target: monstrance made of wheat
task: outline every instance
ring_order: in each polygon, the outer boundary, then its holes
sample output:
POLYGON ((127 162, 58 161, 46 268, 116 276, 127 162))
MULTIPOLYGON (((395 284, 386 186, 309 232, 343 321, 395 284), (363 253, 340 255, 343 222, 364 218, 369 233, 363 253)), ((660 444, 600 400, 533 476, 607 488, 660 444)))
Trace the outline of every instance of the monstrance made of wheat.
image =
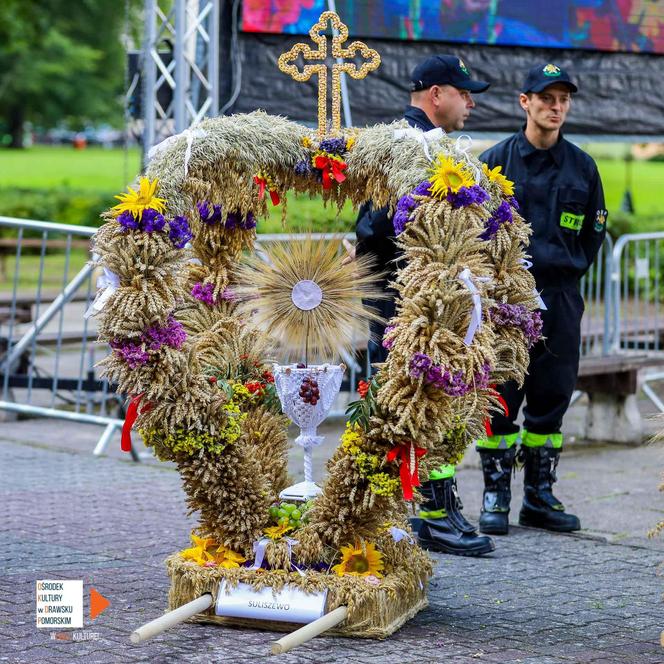
POLYGON ((326 417, 340 389, 346 365, 318 361, 340 357, 351 351, 354 340, 365 335, 368 321, 380 318, 362 305, 362 299, 379 298, 383 295, 375 286, 376 278, 372 275, 370 261, 364 257, 354 263, 342 263, 338 242, 309 239, 303 242, 277 244, 259 257, 255 255, 244 265, 238 276, 239 285, 235 291, 242 302, 238 314, 249 316, 256 327, 277 341, 279 352, 298 363, 274 364, 274 383, 283 411, 301 430, 294 442, 303 448, 305 480, 280 491, 281 499, 302 502, 321 493, 320 487, 313 481, 312 450, 324 442, 324 437, 317 434, 317 428, 326 417))
MULTIPOLYGON (((347 636, 386 638, 424 607, 433 563, 415 543, 407 521, 407 506, 430 469, 457 460, 471 441, 482 435, 490 410, 499 406, 493 384, 523 378, 538 325, 533 279, 525 267, 529 228, 518 214, 511 184, 499 171, 481 167, 464 142, 452 140, 439 130, 425 133, 399 122, 360 129, 340 127, 340 75, 360 78, 380 64, 378 54, 359 41, 346 46, 348 32, 335 13, 325 12, 309 32, 313 44, 297 44, 280 58, 280 67, 300 81, 319 76, 319 122, 317 131, 263 112, 209 119, 157 146, 146 172, 105 216, 93 243, 108 282, 98 302, 100 340, 112 348, 101 368, 130 399, 122 446, 128 448, 133 425, 159 458, 174 462, 181 476, 188 506, 197 519, 190 546, 171 555, 166 563, 170 578, 169 613, 136 631, 132 638, 139 642, 185 619, 229 625, 261 625, 284 631, 306 622, 315 633, 328 629, 347 636), (348 422, 317 495, 297 505, 279 497, 291 484, 287 473, 289 417, 299 422, 305 449, 316 443, 316 422, 339 387, 338 351, 367 316, 358 303, 371 285, 362 265, 341 266, 330 244, 306 243, 268 251, 268 263, 242 259, 253 251, 257 228, 271 204, 281 206, 286 224, 288 195, 293 192, 322 198, 325 205, 391 206, 396 241, 404 255, 393 286, 399 294, 396 313, 380 342, 390 353, 350 407, 348 422), (327 33, 332 26, 332 123, 326 123, 327 33)), ((309 496, 308 484, 298 496, 309 496)))

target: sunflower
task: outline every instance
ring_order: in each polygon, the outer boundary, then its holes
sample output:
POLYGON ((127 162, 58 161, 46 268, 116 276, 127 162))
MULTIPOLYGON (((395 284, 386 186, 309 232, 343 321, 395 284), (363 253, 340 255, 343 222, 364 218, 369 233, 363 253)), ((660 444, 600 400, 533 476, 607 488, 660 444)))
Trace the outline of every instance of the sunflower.
POLYGON ((271 539, 275 540, 279 539, 285 535, 288 531, 292 530, 293 527, 287 524, 281 524, 279 525, 265 528, 264 534, 271 539))
POLYGON ((483 171, 484 173, 490 181, 496 183, 500 188, 505 196, 513 196, 514 192, 514 183, 506 178, 501 172, 503 166, 497 166, 493 169, 490 169, 486 164, 482 164, 483 171))
POLYGON ((341 576, 348 575, 362 577, 372 576, 377 577, 382 577, 381 572, 384 568, 382 557, 382 553, 377 551, 373 543, 366 543, 364 551, 361 544, 356 542, 355 546, 351 545, 341 547, 342 561, 338 564, 333 566, 332 569, 337 575, 341 576))
POLYGON ((192 533, 191 538, 194 546, 190 548, 181 551, 180 556, 185 560, 189 560, 203 566, 205 563, 213 560, 215 558, 207 551, 210 547, 215 545, 214 540, 207 538, 202 538, 197 536, 192 533))
POLYGON ((440 154, 431 170, 431 176, 429 180, 432 184, 431 195, 441 198, 445 197, 449 192, 456 193, 463 187, 470 187, 475 184, 473 179, 464 166, 455 162, 449 157, 440 154))
POLYGON ((229 549, 223 546, 219 546, 216 551, 213 560, 220 567, 227 568, 227 569, 239 567, 241 563, 245 562, 247 559, 240 554, 229 549))
POLYGON ((112 208, 116 217, 128 210, 138 220, 145 209, 151 208, 160 213, 165 212, 165 199, 155 197, 159 179, 155 178, 152 182, 146 177, 140 177, 139 190, 137 193, 131 186, 127 186, 130 193, 123 193, 114 197, 122 202, 112 208))

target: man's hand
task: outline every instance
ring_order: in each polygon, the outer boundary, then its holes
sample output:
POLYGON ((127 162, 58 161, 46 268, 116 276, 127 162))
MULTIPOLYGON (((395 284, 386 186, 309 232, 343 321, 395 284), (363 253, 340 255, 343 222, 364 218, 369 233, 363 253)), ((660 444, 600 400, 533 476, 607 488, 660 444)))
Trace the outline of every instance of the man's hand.
POLYGON ((355 261, 356 257, 356 250, 355 246, 351 244, 345 237, 342 241, 344 247, 348 255, 342 260, 342 265, 347 265, 355 261))

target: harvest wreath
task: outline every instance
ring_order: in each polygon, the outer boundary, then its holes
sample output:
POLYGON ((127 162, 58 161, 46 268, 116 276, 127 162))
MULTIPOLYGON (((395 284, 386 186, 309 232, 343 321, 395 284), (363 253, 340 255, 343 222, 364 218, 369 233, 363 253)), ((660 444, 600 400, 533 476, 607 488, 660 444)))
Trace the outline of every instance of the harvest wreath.
MULTIPOLYGON (((259 112, 207 120, 159 146, 137 188, 122 194, 95 238, 95 249, 106 276, 98 335, 113 349, 102 368, 131 399, 122 446, 127 449, 132 423, 159 458, 177 463, 190 509, 200 517, 190 546, 166 560, 172 582, 169 603, 172 610, 210 592, 219 605, 243 583, 256 592, 268 587, 275 597, 286 588, 325 596, 324 612, 346 607, 335 633, 366 637, 386 637, 426 605, 426 587, 432 568, 428 556, 415 545, 407 520, 407 501, 418 497, 419 476, 443 463, 456 462, 472 440, 484 434, 489 410, 501 407, 492 385, 525 376, 529 346, 541 334, 536 294, 525 253, 530 230, 518 213, 510 181, 476 161, 463 139, 453 140, 439 130, 425 134, 400 122, 361 129, 339 129, 338 116, 330 128, 320 122, 318 131, 259 112), (372 291, 372 278, 365 264, 340 265, 334 244, 309 241, 299 250, 272 250, 269 263, 241 258, 255 246, 256 224, 273 204, 286 206, 289 192, 308 193, 340 207, 347 201, 393 207, 396 238, 405 260, 395 283, 401 299, 382 342, 389 350, 388 358, 351 406, 346 430, 328 465, 329 474, 318 495, 297 503, 280 502, 279 494, 288 486, 285 388, 277 385, 282 374, 299 388, 287 398, 304 414, 321 409, 334 365, 274 365, 268 360, 290 349, 298 359, 330 360, 372 313, 362 312, 360 300, 372 291), (299 303, 294 292, 306 281, 306 292, 299 303), (302 304, 314 294, 319 304, 302 304)), ((326 12, 309 33, 322 49, 328 19, 339 30, 333 48, 361 53, 377 66, 373 53, 358 42, 341 49, 347 33, 336 15, 326 12)), ((208 602, 197 605, 195 620, 227 622, 208 602)), ((270 616, 278 601, 259 601, 264 616, 270 616)))

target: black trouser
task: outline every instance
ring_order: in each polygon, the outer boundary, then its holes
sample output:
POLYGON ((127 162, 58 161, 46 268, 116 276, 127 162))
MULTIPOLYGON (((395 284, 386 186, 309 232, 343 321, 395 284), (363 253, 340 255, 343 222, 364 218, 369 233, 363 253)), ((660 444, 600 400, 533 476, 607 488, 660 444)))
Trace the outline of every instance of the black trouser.
POLYGON ((492 416, 491 427, 494 435, 505 435, 520 431, 515 421, 524 398, 526 402, 524 409, 524 429, 532 433, 545 435, 560 432, 563 417, 569 405, 577 381, 580 347, 580 324, 584 309, 583 299, 576 283, 572 286, 543 287, 541 295, 547 307, 542 313, 544 340, 539 342, 531 349, 529 368, 523 387, 519 389, 514 380, 499 386, 498 390, 507 403, 509 416, 497 413, 492 416))
MULTIPOLYGON (((370 364, 385 362, 389 351, 382 346, 382 342, 385 329, 385 324, 375 321, 371 321, 370 326, 370 331, 371 335, 369 340, 368 347, 369 360, 370 364)), ((384 319, 388 321, 395 315, 396 307, 396 291, 386 291, 393 296, 386 300, 365 300, 364 304, 377 310, 384 319)))

